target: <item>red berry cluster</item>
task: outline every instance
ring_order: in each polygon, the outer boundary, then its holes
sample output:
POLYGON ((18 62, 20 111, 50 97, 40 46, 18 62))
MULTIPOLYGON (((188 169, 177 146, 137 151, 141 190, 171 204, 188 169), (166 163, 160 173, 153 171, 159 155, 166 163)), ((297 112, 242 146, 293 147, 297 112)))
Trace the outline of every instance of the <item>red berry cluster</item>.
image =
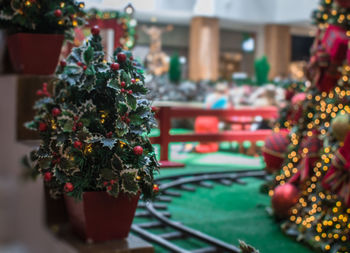
POLYGON ((117 181, 118 180, 113 180, 113 179, 109 181, 105 181, 104 180, 103 185, 106 187, 107 191, 111 191, 113 186, 117 181))
POLYGON ((106 136, 107 138, 111 138, 113 134, 113 132, 111 131, 107 133, 106 136))
POLYGON ((80 140, 76 140, 76 142, 75 140, 73 144, 76 149, 82 149, 83 148, 83 144, 80 140))
POLYGON ((43 122, 39 122, 39 124, 38 128, 40 132, 43 132, 47 130, 47 124, 43 122))
POLYGON ((127 90, 123 88, 121 88, 121 92, 124 93, 132 94, 134 92, 131 90, 127 90))
POLYGON ((44 96, 51 97, 51 94, 48 92, 47 87, 48 85, 45 81, 42 85, 42 89, 37 90, 36 95, 40 96, 44 96))
POLYGON ((63 67, 64 67, 68 64, 67 63, 65 60, 61 60, 60 62, 60 66, 63 67))
POLYGON ((79 61, 77 63, 78 66, 82 67, 84 71, 87 69, 87 66, 83 63, 79 61))
POLYGON ((122 121, 123 121, 128 124, 129 124, 131 120, 130 119, 128 116, 130 115, 127 113, 126 112, 124 116, 121 116, 122 121))
POLYGON ((52 163, 53 165, 58 164, 60 163, 61 159, 59 155, 60 154, 58 154, 55 152, 53 152, 53 156, 54 160, 53 158, 52 163))
POLYGON ((81 121, 77 122, 79 118, 76 116, 74 118, 74 123, 72 129, 74 132, 77 130, 82 128, 83 127, 83 123, 81 121))
POLYGON ((133 149, 134 154, 138 156, 141 156, 143 153, 143 148, 140 146, 135 146, 133 149))
POLYGON ((52 178, 52 173, 50 172, 45 172, 44 175, 44 181, 46 182, 50 182, 52 178))
POLYGON ((64 191, 67 192, 72 192, 74 189, 74 185, 72 183, 68 182, 64 185, 64 191))
POLYGON ((51 110, 51 113, 54 118, 55 117, 59 116, 61 114, 61 110, 59 108, 55 107, 51 110))

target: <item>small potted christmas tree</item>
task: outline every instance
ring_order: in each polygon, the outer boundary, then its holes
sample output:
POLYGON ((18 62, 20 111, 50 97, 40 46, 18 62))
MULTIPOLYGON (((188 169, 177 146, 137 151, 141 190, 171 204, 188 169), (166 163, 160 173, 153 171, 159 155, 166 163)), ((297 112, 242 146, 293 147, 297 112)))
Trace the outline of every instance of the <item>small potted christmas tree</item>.
POLYGON ((83 14, 84 3, 73 0, 4 0, 0 2, 0 27, 4 29, 8 32, 8 47, 11 60, 16 71, 20 73, 27 74, 47 75, 53 73, 56 67, 64 38, 72 38, 74 27, 84 24, 83 14))
POLYGON ((33 174, 42 176, 53 197, 64 194, 67 208, 73 228, 87 240, 100 241, 127 237, 140 193, 145 200, 151 199, 158 191, 158 186, 153 184, 153 173, 158 167, 153 147, 146 135, 155 124, 155 119, 148 100, 142 98, 147 91, 144 85, 143 72, 130 53, 119 48, 114 53, 112 62, 106 62, 98 27, 91 28, 92 36, 84 42, 82 46, 74 48, 65 61, 61 61, 54 81, 54 94, 50 94, 44 86, 39 95, 44 96, 35 103, 37 112, 33 121, 27 123, 27 127, 39 132, 41 139, 40 147, 31 153, 33 174))

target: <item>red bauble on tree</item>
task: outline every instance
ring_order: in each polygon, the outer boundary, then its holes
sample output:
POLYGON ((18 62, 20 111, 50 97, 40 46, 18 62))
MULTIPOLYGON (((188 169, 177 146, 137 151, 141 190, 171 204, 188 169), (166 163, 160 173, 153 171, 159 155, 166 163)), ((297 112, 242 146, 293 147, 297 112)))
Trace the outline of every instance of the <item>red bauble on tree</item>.
POLYGON ((118 61, 122 63, 125 62, 127 57, 126 56, 124 53, 118 53, 117 56, 118 61))
POLYGON ((80 149, 84 146, 83 145, 82 142, 78 140, 79 141, 75 141, 73 145, 74 145, 75 148, 80 149))
POLYGON ((120 65, 119 64, 114 62, 114 63, 111 64, 111 69, 115 71, 115 70, 119 70, 120 65))
POLYGON ((51 112, 52 114, 52 116, 56 117, 60 115, 61 114, 61 110, 59 108, 55 107, 56 108, 53 108, 51 112))
POLYGON ((54 15, 58 18, 62 16, 62 11, 59 9, 58 9, 54 11, 54 15))
POLYGON ((135 146, 133 149, 134 154, 139 156, 142 155, 143 151, 143 148, 140 146, 135 146))
POLYGON ((74 187, 72 183, 68 182, 64 185, 64 191, 66 192, 70 192, 74 190, 74 187))
POLYGON ((265 146, 264 146, 262 151, 263 151, 264 160, 266 164, 266 170, 268 173, 272 173, 280 170, 283 163, 289 142, 287 137, 286 134, 279 132, 280 133, 275 133, 268 137, 265 141, 265 146))
POLYGON ((297 187, 292 184, 288 183, 285 183, 287 184, 277 186, 274 191, 274 194, 272 198, 272 207, 274 211, 275 215, 281 218, 285 218, 289 216, 291 207, 295 205, 298 202, 299 198, 299 191, 297 187))
POLYGON ((93 26, 91 29, 91 31, 92 35, 96 36, 99 35, 100 31, 100 30, 99 26, 95 25, 97 26, 93 26))
POLYGON ((60 66, 63 67, 65 67, 67 64, 65 60, 61 60, 60 62, 60 66))
POLYGON ((46 172, 44 175, 44 181, 47 182, 51 181, 52 177, 52 173, 50 172, 46 172))
POLYGON ((39 125, 39 131, 43 132, 47 130, 47 124, 43 122, 40 122, 39 125))

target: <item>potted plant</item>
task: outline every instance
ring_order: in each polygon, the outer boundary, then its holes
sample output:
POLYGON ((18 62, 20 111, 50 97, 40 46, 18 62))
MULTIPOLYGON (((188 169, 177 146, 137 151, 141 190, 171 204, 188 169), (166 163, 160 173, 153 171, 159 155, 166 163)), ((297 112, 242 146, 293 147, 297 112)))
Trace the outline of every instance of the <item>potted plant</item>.
POLYGON ((140 193, 146 201, 150 199, 158 192, 158 186, 153 184, 153 173, 159 166, 156 160, 154 150, 146 134, 156 123, 149 101, 143 98, 147 90, 144 85, 143 71, 133 59, 131 53, 118 48, 114 53, 112 62, 106 62, 98 27, 93 27, 91 36, 79 47, 74 48, 66 60, 61 61, 56 73, 54 94, 50 94, 45 87, 37 93, 43 97, 37 101, 34 107, 37 111, 34 120, 26 124, 27 127, 39 132, 41 139, 40 147, 31 153, 32 174, 42 176, 53 197, 64 194, 67 208, 73 228, 87 240, 100 241, 127 237, 130 228, 140 193))
POLYGON ((8 41, 7 41, 10 57, 15 70, 20 73, 27 74, 48 75, 53 73, 56 68, 64 37, 70 38, 72 33, 72 28, 84 24, 83 17, 82 19, 84 3, 79 3, 74 0, 4 0, 0 2, 0 27, 8 31, 8 41))

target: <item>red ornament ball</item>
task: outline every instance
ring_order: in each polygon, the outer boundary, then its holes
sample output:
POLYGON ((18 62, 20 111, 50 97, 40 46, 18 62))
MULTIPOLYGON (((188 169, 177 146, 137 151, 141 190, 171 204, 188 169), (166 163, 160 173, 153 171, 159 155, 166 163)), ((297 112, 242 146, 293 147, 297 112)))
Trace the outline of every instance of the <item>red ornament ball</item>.
POLYGON ((136 82, 137 81, 133 78, 132 77, 131 81, 134 85, 136 82))
POLYGON ((80 149, 84 146, 83 145, 82 142, 78 140, 79 141, 75 141, 73 145, 74 145, 75 148, 80 149))
POLYGON ((51 110, 52 116, 56 117, 60 115, 61 114, 61 110, 58 108, 56 107, 51 110))
POLYGON ((114 133, 110 131, 110 133, 109 131, 106 135, 107 138, 111 138, 113 134, 114 133))
POLYGON ((140 146, 135 146, 133 149, 134 154, 139 156, 143 154, 143 148, 140 146))
POLYGON ((39 131, 43 132, 47 130, 47 124, 43 122, 40 122, 39 125, 39 131))
POLYGON ((63 67, 65 67, 67 64, 65 60, 61 60, 60 62, 60 66, 63 67))
POLYGON ((51 181, 52 177, 52 173, 50 172, 46 172, 44 175, 44 181, 47 182, 51 181))
POLYGON ((78 66, 82 66, 84 64, 82 62, 78 61, 77 64, 78 66))
POLYGON ((121 62, 125 62, 127 57, 126 56, 124 53, 118 53, 117 56, 118 61, 121 62))
POLYGON ((113 71, 118 70, 119 70, 120 65, 119 64, 114 62, 114 63, 111 64, 111 68, 113 71))
POLYGON ((299 191, 297 187, 292 184, 288 183, 285 183, 287 184, 277 186, 274 191, 274 194, 271 201, 272 201, 272 207, 274 211, 275 215, 281 218, 286 218, 290 215, 290 211, 291 207, 295 205, 298 202, 299 198, 299 191))
POLYGON ((96 36, 99 35, 100 31, 100 30, 99 26, 96 25, 92 27, 91 30, 92 35, 96 36))
POLYGON ((62 16, 62 11, 60 9, 56 9, 54 12, 54 15, 58 18, 62 16))
POLYGON ((131 90, 129 90, 128 93, 131 94, 134 92, 131 90))
POLYGON ((72 183, 68 182, 64 185, 64 191, 66 192, 70 192, 74 190, 74 187, 72 183))
POLYGON ((125 87, 126 85, 125 81, 122 81, 121 83, 121 87, 125 87))
POLYGON ((84 72, 87 68, 87 66, 85 64, 83 67, 84 72))
POLYGON ((262 152, 266 166, 266 170, 268 173, 272 173, 276 171, 280 170, 284 160, 286 151, 289 144, 289 141, 286 135, 280 132, 279 133, 275 133, 266 138, 264 148, 263 146, 262 152))

